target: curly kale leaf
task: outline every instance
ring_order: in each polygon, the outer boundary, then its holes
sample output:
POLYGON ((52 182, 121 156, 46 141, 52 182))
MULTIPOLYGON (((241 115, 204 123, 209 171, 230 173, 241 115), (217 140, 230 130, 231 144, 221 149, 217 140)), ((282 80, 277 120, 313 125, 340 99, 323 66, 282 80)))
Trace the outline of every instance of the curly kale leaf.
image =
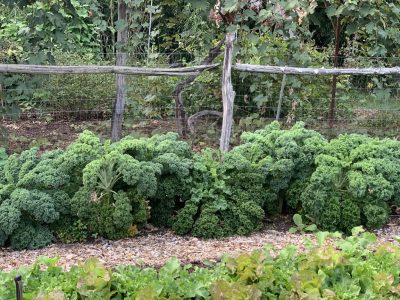
POLYGON ((398 203, 400 189, 400 142, 392 140, 380 140, 361 135, 352 134, 344 135, 332 140, 325 148, 325 153, 316 157, 316 168, 301 196, 302 201, 305 212, 315 219, 319 228, 349 232, 355 226, 364 225, 371 228, 382 226, 388 219, 388 206, 398 203))
POLYGON ((166 153, 161 155, 154 158, 153 162, 161 165, 162 167, 158 182, 157 195, 156 193, 155 198, 159 199, 168 198, 172 199, 176 198, 185 199, 189 198, 191 183, 192 183, 191 172, 193 164, 192 160, 185 158, 180 157, 173 153, 166 153))
POLYGON ((61 159, 64 152, 60 150, 56 150, 54 151, 50 151, 41 156, 37 164, 28 172, 21 176, 17 184, 18 188, 19 187, 29 188, 34 187, 37 189, 57 189, 62 188, 69 183, 70 178, 69 174, 60 168, 59 160, 61 159))
POLYGON ((237 220, 238 226, 236 230, 237 234, 243 235, 247 235, 262 228, 262 221, 265 216, 264 210, 258 205, 252 201, 245 201, 247 202, 242 202, 232 208, 233 214, 237 220))
POLYGON ((215 209, 206 205, 200 208, 201 213, 195 221, 191 233, 194 236, 204 238, 220 238, 234 234, 234 230, 228 224, 224 223, 221 216, 216 214, 215 209))
POLYGON ((122 192, 118 192, 118 193, 114 195, 114 210, 112 214, 113 222, 116 228, 123 229, 129 230, 127 229, 133 224, 133 220, 131 200, 129 198, 126 193, 122 192))
POLYGON ((178 215, 175 220, 172 228, 176 233, 180 235, 184 235, 190 233, 192 230, 198 210, 198 208, 197 204, 189 201, 185 203, 185 207, 180 210, 178 215))
POLYGON ((0 204, 8 199, 13 191, 14 191, 15 187, 13 184, 0 184, 0 204))
POLYGON ((77 140, 68 147, 58 162, 60 164, 60 168, 64 170, 68 174, 72 174, 76 176, 81 176, 81 173, 85 166, 93 160, 98 158, 104 154, 104 146, 101 142, 98 136, 93 133, 89 131, 85 130, 79 136, 77 140))
POLYGON ((59 218, 59 213, 56 209, 54 204, 54 200, 49 194, 36 190, 17 189, 10 195, 10 201, 19 209, 26 215, 31 217, 34 220, 41 223, 52 223, 59 218))
POLYGON ((10 240, 11 247, 16 250, 29 249, 36 249, 44 247, 50 244, 54 241, 54 237, 52 233, 49 228, 41 225, 31 223, 28 221, 24 221, 20 223, 20 224, 13 234, 11 235, 10 240))
POLYGON ((376 205, 370 204, 366 205, 363 209, 363 215, 365 216, 366 222, 365 224, 368 228, 373 229, 380 228, 386 224, 388 222, 389 218, 388 207, 384 207, 376 205))
POLYGON ((145 139, 136 139, 132 137, 127 137, 118 142, 111 145, 110 150, 115 155, 119 157, 116 161, 118 170, 122 175, 122 181, 125 186, 121 184, 117 187, 124 190, 133 188, 150 202, 152 209, 151 217, 153 223, 162 226, 171 226, 172 222, 173 211, 181 202, 190 198, 192 159, 192 152, 189 145, 185 142, 179 141, 177 135, 173 133, 163 135, 158 135, 145 139))
POLYGON ((186 158, 192 158, 192 151, 190 145, 186 142, 177 140, 179 139, 178 134, 172 132, 162 135, 155 135, 148 139, 148 143, 152 145, 154 156, 158 156, 167 153, 173 153, 179 157, 186 158))
POLYGON ((23 151, 20 155, 16 154, 9 156, 7 160, 3 164, 3 168, 5 183, 12 184, 16 185, 21 178, 27 173, 36 165, 38 161, 37 154, 38 148, 31 148, 31 149, 23 151))
MULTIPOLYGON (((266 211, 270 213, 279 212, 286 202, 288 207, 294 207, 288 204, 287 193, 293 184, 299 185, 300 182, 306 184, 308 179, 311 175, 315 168, 315 157, 323 152, 327 142, 319 133, 304 128, 304 123, 296 123, 290 130, 282 130, 278 122, 273 122, 264 129, 255 131, 254 133, 244 133, 241 138, 245 143, 235 148, 230 152, 237 152, 252 163, 255 169, 254 173, 262 174, 264 178, 263 186, 267 196, 264 197, 266 211)), ((237 160, 241 162, 246 161, 238 156, 237 160)), ((296 207, 299 204, 299 197, 296 202, 296 207)))
POLYGON ((18 227, 21 219, 21 211, 16 207, 8 200, 9 201, 3 202, 0 206, 0 230, 4 235, 8 236, 12 234, 18 227))
POLYGON ((158 177, 162 172, 162 167, 160 164, 149 162, 140 162, 139 177, 137 187, 138 192, 142 194, 143 196, 151 198, 155 195, 157 191, 158 177))
POLYGON ((147 204, 144 198, 139 195, 134 191, 125 192, 121 191, 114 193, 104 195, 100 198, 92 192, 84 187, 77 192, 71 200, 71 212, 82 221, 89 234, 93 234, 112 239, 118 239, 130 236, 130 228, 135 225, 140 226, 145 224, 149 216, 147 204))

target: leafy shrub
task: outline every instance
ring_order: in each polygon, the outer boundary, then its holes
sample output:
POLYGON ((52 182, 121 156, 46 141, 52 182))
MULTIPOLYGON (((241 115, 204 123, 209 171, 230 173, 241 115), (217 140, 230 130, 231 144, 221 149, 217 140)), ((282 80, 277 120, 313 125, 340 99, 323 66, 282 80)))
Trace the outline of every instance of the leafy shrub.
POLYGON ((246 191, 232 185, 226 173, 225 167, 230 163, 227 155, 223 163, 214 158, 215 152, 208 150, 200 155, 195 156, 193 175, 194 186, 192 190, 191 199, 185 203, 185 207, 179 211, 173 227, 178 234, 185 234, 190 233, 195 236, 207 238, 216 238, 236 234, 248 234, 261 228, 264 215, 262 204, 252 200, 250 196, 251 190, 246 191))
POLYGON ((113 240, 134 235, 149 219, 154 225, 172 227, 179 234, 189 234, 205 238, 218 238, 237 234, 246 235, 262 228, 264 216, 284 211, 297 212, 309 217, 319 228, 348 232, 355 226, 364 225, 370 228, 379 228, 387 222, 389 207, 400 204, 400 142, 393 140, 381 140, 359 135, 343 135, 329 142, 316 132, 305 128, 303 123, 298 123, 289 130, 282 130, 276 121, 262 130, 242 135, 242 144, 225 153, 207 149, 199 154, 193 154, 187 142, 179 141, 176 134, 157 135, 146 139, 127 137, 118 142, 102 141, 93 133, 85 131, 65 150, 55 150, 39 155, 36 148, 8 156, 0 151, 0 245, 10 245, 15 249, 43 247, 56 239, 67 242, 82 241, 90 237, 102 236, 113 240))
POLYGON ((152 222, 158 225, 167 225, 171 224, 172 213, 176 203, 183 197, 187 197, 189 184, 191 180, 190 174, 191 162, 190 158, 191 152, 186 143, 177 141, 177 135, 170 134, 162 136, 155 136, 149 139, 136 139, 129 137, 111 145, 107 142, 102 146, 104 150, 103 155, 87 164, 83 170, 83 185, 72 199, 72 213, 85 222, 89 231, 111 239, 116 239, 128 236, 132 226, 143 226, 149 217, 149 202, 151 206, 152 222))
POLYGON ((2 247, 8 240, 12 248, 19 249, 27 248, 29 249, 42 247, 51 243, 55 238, 50 227, 58 227, 57 222, 70 216, 70 197, 78 188, 81 184, 83 166, 99 155, 99 139, 93 133, 83 132, 75 143, 71 144, 66 151, 58 150, 50 151, 39 157, 37 147, 24 151, 20 155, 14 154, 8 157, 2 164, 0 171, 0 240, 2 247))
POLYGON ((319 133, 305 128, 303 122, 298 122, 290 130, 282 130, 278 122, 273 122, 264 129, 255 131, 254 133, 246 132, 242 134, 242 139, 245 143, 233 149, 232 151, 239 151, 243 157, 248 157, 253 164, 258 163, 260 171, 264 178, 264 193, 268 193, 269 201, 266 202, 265 210, 270 213, 281 212, 285 206, 296 211, 300 208, 299 196, 297 192, 302 189, 315 168, 315 157, 320 154, 327 142, 319 133))
POLYGON ((21 221, 18 226, 13 233, 10 238, 10 243, 13 249, 17 250, 30 249, 36 249, 44 247, 50 244, 54 241, 54 237, 52 233, 48 227, 44 225, 36 224, 26 221, 21 221))
POLYGON ((9 242, 13 248, 40 247, 47 245, 56 238, 66 242, 81 241, 90 236, 103 236, 108 238, 117 239, 135 234, 140 226, 144 225, 150 217, 150 204, 152 208, 152 221, 158 225, 172 225, 172 218, 175 207, 189 196, 191 177, 190 171, 192 167, 191 151, 187 143, 178 141, 176 134, 171 134, 144 139, 126 138, 117 143, 103 142, 91 132, 84 131, 75 142, 64 151, 60 150, 51 151, 39 156, 35 147, 19 155, 15 154, 8 157, 3 153, 1 157, 0 172, 0 241, 2 246, 9 242), (26 228, 27 234, 21 235, 20 228, 26 228), (24 245, 21 240, 21 236, 25 239, 24 245))
POLYGON ((51 242, 53 238, 46 225, 55 222, 59 217, 62 212, 62 203, 57 202, 60 198, 67 197, 62 191, 55 191, 50 189, 57 186, 57 182, 45 182, 46 178, 40 178, 42 186, 36 185, 32 185, 33 182, 31 174, 37 168, 41 168, 45 166, 50 167, 47 160, 47 155, 40 158, 37 157, 37 149, 33 149, 25 151, 19 155, 14 154, 8 157, 3 166, 1 177, 2 181, 0 185, 0 226, 2 246, 10 238, 11 246, 16 249, 41 247, 51 242))
POLYGON ((341 230, 348 232, 355 226, 363 224, 370 228, 378 228, 384 225, 388 219, 389 205, 394 204, 399 205, 400 199, 400 141, 385 139, 381 140, 361 135, 352 134, 350 135, 343 135, 331 141, 324 149, 324 154, 317 156, 316 161, 317 168, 313 173, 307 186, 301 196, 305 212, 315 219, 317 225, 328 230, 341 230))
MULTIPOLYGON (((266 213, 276 213, 282 210, 283 203, 287 201, 285 193, 293 185, 309 177, 313 170, 315 156, 319 153, 326 141, 318 133, 304 128, 304 124, 299 123, 289 130, 281 130, 278 122, 274 122, 265 128, 254 133, 244 133, 242 137, 244 144, 233 148, 230 152, 219 155, 215 152, 208 150, 201 155, 195 156, 194 173, 194 185, 191 198, 178 213, 174 226, 175 231, 180 234, 190 233, 196 236, 210 238, 226 236, 236 234, 249 234, 261 228, 263 219, 266 213)), ((297 199, 289 199, 289 204, 296 210, 298 206, 297 199)))

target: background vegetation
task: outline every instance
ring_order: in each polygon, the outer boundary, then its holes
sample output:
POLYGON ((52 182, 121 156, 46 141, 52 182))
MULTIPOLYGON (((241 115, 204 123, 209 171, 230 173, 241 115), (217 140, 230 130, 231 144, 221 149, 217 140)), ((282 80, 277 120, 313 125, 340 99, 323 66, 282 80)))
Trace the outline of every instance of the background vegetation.
MULTIPOLYGON (((117 1, 88 0, 82 1, 2 1, 0 13, 0 61, 4 63, 115 64, 115 50, 121 46, 116 43, 116 32, 128 28, 130 43, 123 48, 129 55, 128 65, 169 66, 199 64, 228 31, 236 30, 235 60, 244 63, 328 67, 362 67, 395 66, 399 65, 400 21, 400 10, 396 1, 346 1, 328 0, 254 1, 240 0, 212 1, 154 0, 151 6, 149 0, 125 0, 129 8, 128 22, 117 21, 117 1)), ((399 123, 399 76, 341 76, 337 78, 335 104, 337 122, 334 130, 327 131, 332 88, 332 78, 288 76, 280 120, 291 124, 298 120, 333 135, 343 132, 359 132, 385 136, 396 136, 399 123)), ((4 119, 34 117, 48 121, 61 120, 78 121, 103 121, 108 125, 115 96, 115 78, 109 75, 49 76, 0 75, 0 101, 4 119)), ((275 117, 282 77, 277 75, 258 75, 234 72, 235 104, 235 127, 237 139, 241 131, 262 127, 275 117)), ((131 130, 131 124, 140 124, 152 131, 151 121, 166 120, 165 131, 174 130, 175 105, 173 95, 178 79, 130 77, 127 86, 126 129, 131 130)), ((182 94, 188 115, 207 109, 221 111, 220 76, 214 72, 208 72, 198 77, 182 94)), ((194 142, 215 143, 220 125, 214 120, 203 126, 196 124, 196 133, 192 137, 194 142)), ((221 56, 215 60, 221 62, 221 56)))

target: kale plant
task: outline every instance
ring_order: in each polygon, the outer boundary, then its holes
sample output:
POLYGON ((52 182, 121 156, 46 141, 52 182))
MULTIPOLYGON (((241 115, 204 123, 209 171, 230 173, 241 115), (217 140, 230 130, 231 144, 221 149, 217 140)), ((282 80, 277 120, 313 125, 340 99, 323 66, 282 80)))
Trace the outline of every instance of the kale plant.
POLYGON ((42 247, 52 242, 55 238, 52 227, 57 227, 57 222, 62 220, 74 220, 70 214, 70 196, 74 194, 81 184, 82 170, 83 166, 98 156, 99 138, 87 131, 82 133, 75 143, 71 144, 66 151, 59 150, 49 151, 39 157, 37 147, 24 151, 20 155, 16 154, 11 155, 0 165, 0 245, 4 245, 8 240, 13 249, 30 249, 42 247))
POLYGON ((295 212, 301 207, 299 193, 304 187, 315 168, 315 157, 320 154, 327 142, 318 132, 306 129, 303 122, 298 122, 290 130, 282 130, 278 122, 273 122, 264 129, 255 131, 254 133, 246 132, 242 134, 242 139, 245 143, 234 148, 232 152, 239 152, 243 157, 247 157, 253 165, 257 165, 258 172, 263 178, 262 182, 263 188, 258 194, 264 194, 264 208, 267 213, 281 213, 284 208, 290 208, 295 212))
POLYGON ((191 152, 187 144, 177 141, 177 135, 170 134, 146 139, 136 139, 129 136, 114 144, 107 142, 102 146, 104 154, 87 164, 83 170, 83 186, 75 194, 72 199, 72 212, 87 225, 89 232, 113 239, 116 239, 131 235, 135 231, 132 227, 144 225, 149 217, 149 203, 151 207, 152 222, 158 225, 170 225, 175 203, 187 196, 189 190, 191 161, 191 152))
MULTIPOLYGON (((243 185, 239 186, 234 186, 234 182, 230 180, 227 169, 230 170, 236 166, 231 166, 231 162, 228 157, 230 154, 223 158, 225 162, 220 163, 219 159, 215 157, 219 153, 209 149, 200 154, 195 156, 193 175, 194 184, 190 200, 185 203, 185 207, 179 211, 174 223, 173 228, 178 234, 186 234, 190 233, 195 236, 206 238, 217 238, 237 234, 248 234, 261 228, 264 215, 262 204, 251 198, 252 190, 243 189, 243 185)), ((245 172, 251 172, 251 166, 248 165, 246 170, 242 169, 242 173, 245 177, 245 172)), ((243 161, 236 161, 237 164, 246 164, 247 160, 242 157, 243 161)), ((249 183, 250 188, 253 183, 249 183)), ((257 179, 254 184, 257 185, 257 179)))
POLYGON ((56 156, 60 154, 59 152, 50 152, 38 159, 36 147, 23 152, 19 155, 15 154, 9 156, 3 166, 0 187, 0 244, 4 245, 8 239, 14 249, 35 248, 44 246, 52 242, 53 238, 46 224, 54 223, 65 210, 64 201, 68 196, 63 192, 56 189, 59 183, 55 178, 48 178, 45 176, 34 179, 32 175, 36 169, 49 170, 52 168, 49 157, 56 156))
POLYGON ((315 219, 317 225, 323 229, 350 232, 353 227, 363 224, 369 228, 377 228, 382 226, 387 222, 390 205, 394 204, 398 206, 400 202, 400 142, 395 140, 371 138, 363 135, 350 134, 340 136, 329 143, 324 149, 324 153, 316 157, 317 168, 313 173, 307 186, 301 196, 303 207, 306 213, 315 219))
POLYGON ((175 231, 180 234, 186 234, 190 233, 196 236, 210 238, 226 236, 236 234, 249 234, 260 229, 265 215, 282 211, 282 207, 288 203, 293 209, 297 209, 299 205, 299 197, 290 191, 304 185, 314 169, 314 159, 327 142, 321 135, 314 131, 305 129, 303 123, 298 123, 289 130, 281 130, 279 123, 275 122, 263 129, 252 133, 243 133, 242 138, 244 143, 223 154, 209 150, 200 155, 196 155, 193 174, 194 182, 191 198, 178 213, 174 226, 175 231))

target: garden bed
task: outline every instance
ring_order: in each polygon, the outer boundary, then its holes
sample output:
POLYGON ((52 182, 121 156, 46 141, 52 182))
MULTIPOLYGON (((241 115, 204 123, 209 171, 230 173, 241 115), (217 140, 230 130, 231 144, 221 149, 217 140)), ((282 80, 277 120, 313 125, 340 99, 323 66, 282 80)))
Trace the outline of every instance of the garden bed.
MULTIPOLYGON (((39 250, 33 250, 13 251, 7 248, 0 249, 0 270, 9 271, 18 267, 32 265, 39 256, 60 257, 59 265, 67 269, 84 261, 91 257, 95 257, 107 267, 114 267, 120 265, 141 265, 159 268, 171 257, 177 257, 182 263, 203 264, 208 261, 213 262, 219 261, 223 254, 237 255, 244 252, 249 253, 255 250, 262 248, 266 245, 273 245, 277 251, 291 244, 303 249, 305 237, 313 239, 313 234, 290 234, 287 230, 290 225, 290 217, 279 217, 279 221, 275 218, 273 223, 266 225, 261 231, 248 236, 234 236, 229 238, 204 240, 189 236, 179 236, 168 230, 164 230, 149 226, 136 237, 115 241, 100 239, 91 242, 70 244, 54 244, 39 250)), ((378 236, 377 244, 388 242, 398 243, 393 238, 400 235, 400 221, 396 215, 388 225, 382 229, 374 231, 378 236)))

